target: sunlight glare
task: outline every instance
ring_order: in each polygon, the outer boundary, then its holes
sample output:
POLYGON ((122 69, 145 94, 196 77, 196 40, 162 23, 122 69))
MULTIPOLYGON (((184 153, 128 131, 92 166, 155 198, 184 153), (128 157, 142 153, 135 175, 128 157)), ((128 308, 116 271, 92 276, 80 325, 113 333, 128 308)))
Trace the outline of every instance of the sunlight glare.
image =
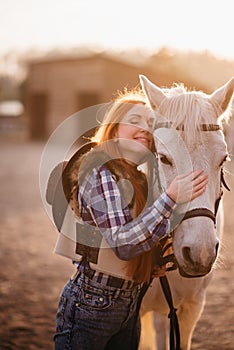
POLYGON ((99 46, 108 49, 128 49, 137 48, 149 50, 156 50, 163 46, 184 50, 191 50, 200 51, 207 50, 217 55, 234 59, 234 46, 230 41, 230 34, 233 30, 232 0, 198 0, 194 1, 180 0, 166 0, 162 1, 148 0, 142 2, 119 0, 114 4, 108 0, 101 0, 97 2, 92 0, 53 0, 49 1, 43 0, 38 1, 34 0, 9 0, 4 4, 0 2, 0 9, 3 14, 0 25, 0 51, 16 48, 36 47, 40 48, 69 47, 83 45, 99 46))

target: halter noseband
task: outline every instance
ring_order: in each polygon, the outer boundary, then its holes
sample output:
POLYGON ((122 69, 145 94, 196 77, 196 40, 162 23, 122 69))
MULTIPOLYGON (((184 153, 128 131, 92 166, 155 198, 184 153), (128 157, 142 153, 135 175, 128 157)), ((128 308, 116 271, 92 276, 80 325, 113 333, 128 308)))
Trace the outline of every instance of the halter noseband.
POLYGON ((226 190, 230 191, 230 189, 226 183, 225 179, 224 178, 223 168, 221 169, 220 184, 220 190, 221 188, 220 194, 215 203, 214 209, 214 213, 210 210, 206 208, 196 208, 189 211, 185 212, 185 214, 182 214, 183 216, 181 221, 183 221, 187 219, 200 216, 204 216, 210 218, 214 223, 216 226, 216 218, 219 206, 223 193, 222 189, 222 185, 224 186, 226 190))

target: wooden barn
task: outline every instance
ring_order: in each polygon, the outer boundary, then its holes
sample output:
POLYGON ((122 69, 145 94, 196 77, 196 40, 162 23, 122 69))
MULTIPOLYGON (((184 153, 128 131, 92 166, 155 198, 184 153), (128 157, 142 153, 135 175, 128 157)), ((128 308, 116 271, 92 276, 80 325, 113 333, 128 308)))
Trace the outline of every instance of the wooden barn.
POLYGON ((106 54, 95 54, 86 57, 74 58, 58 58, 54 59, 46 58, 31 62, 29 66, 27 86, 27 100, 26 109, 30 122, 30 136, 34 139, 44 139, 48 137, 62 121, 77 112, 87 107, 111 101, 117 90, 121 90, 125 87, 131 88, 136 86, 139 82, 138 74, 144 74, 159 84, 166 84, 165 77, 159 76, 154 71, 142 66, 135 66, 106 54))

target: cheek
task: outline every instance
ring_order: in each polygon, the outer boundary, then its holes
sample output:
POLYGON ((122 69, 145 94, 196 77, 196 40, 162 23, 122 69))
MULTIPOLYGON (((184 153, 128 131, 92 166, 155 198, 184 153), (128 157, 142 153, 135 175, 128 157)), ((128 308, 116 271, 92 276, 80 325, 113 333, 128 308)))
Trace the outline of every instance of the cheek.
POLYGON ((136 132, 137 128, 133 126, 127 125, 119 125, 117 132, 117 137, 120 138, 130 139, 133 138, 134 132, 136 132))

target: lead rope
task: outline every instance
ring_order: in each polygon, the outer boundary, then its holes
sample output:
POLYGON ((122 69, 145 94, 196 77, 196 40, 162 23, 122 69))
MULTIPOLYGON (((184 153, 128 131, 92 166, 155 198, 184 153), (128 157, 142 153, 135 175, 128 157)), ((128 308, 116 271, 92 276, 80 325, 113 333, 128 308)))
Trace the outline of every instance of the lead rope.
MULTIPOLYGON (((170 350, 181 350, 180 345, 180 333, 179 324, 176 312, 178 310, 174 307, 172 295, 169 283, 166 275, 159 277, 161 287, 170 310, 168 316, 170 323, 170 350)), ((157 264, 162 266, 170 263, 170 266, 165 270, 170 271, 177 269, 177 263, 174 254, 170 254, 164 255, 172 246, 172 242, 167 243, 167 238, 163 238, 160 245, 158 247, 157 261, 156 262, 157 264)))
POLYGON ((180 332, 178 320, 176 312, 177 310, 174 306, 171 292, 167 277, 166 276, 159 277, 160 283, 170 310, 168 317, 170 320, 170 350, 181 350, 180 345, 180 332))

